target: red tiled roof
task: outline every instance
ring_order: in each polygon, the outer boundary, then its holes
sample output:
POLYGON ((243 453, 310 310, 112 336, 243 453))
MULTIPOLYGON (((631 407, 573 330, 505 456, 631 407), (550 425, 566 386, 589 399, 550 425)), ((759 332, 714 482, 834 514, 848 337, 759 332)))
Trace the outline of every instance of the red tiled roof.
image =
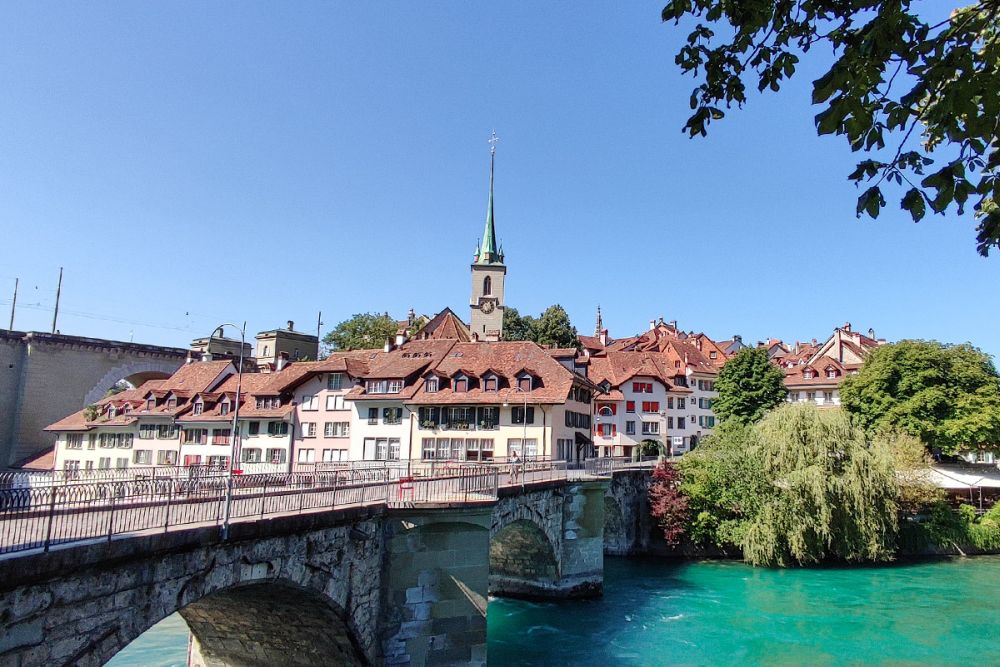
POLYGON ((418 339, 445 340, 455 340, 461 342, 471 342, 471 334, 466 324, 449 308, 445 308, 427 323, 419 332, 418 339))
POLYGON ((34 454, 13 464, 11 467, 20 469, 38 471, 50 471, 54 469, 55 461, 55 448, 53 447, 42 452, 34 454))

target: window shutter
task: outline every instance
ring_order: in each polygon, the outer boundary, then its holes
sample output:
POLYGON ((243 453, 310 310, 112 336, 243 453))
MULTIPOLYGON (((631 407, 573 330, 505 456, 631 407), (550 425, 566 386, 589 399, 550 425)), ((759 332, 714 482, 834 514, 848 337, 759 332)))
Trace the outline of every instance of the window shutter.
POLYGON ((534 407, 528 407, 526 415, 526 424, 534 424, 534 407))
POLYGON ((617 405, 616 403, 612 403, 610 404, 612 415, 616 415, 617 413, 617 405))

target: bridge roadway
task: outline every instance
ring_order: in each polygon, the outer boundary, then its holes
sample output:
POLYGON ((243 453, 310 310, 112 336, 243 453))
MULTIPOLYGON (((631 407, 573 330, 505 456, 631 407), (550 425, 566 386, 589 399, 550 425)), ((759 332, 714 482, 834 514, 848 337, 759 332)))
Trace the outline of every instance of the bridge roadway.
POLYGON ((62 497, 36 488, 29 507, 8 508, 0 525, 0 545, 9 552, 0 561, 0 665, 101 664, 155 623, 178 610, 192 629, 192 665, 485 664, 486 600, 489 594, 549 597, 598 595, 602 592, 605 515, 620 535, 609 538, 617 553, 640 533, 626 520, 643 501, 649 471, 633 471, 630 484, 619 484, 619 476, 586 474, 545 463, 531 467, 513 480, 506 466, 458 466, 430 475, 411 465, 407 474, 366 472, 323 478, 288 475, 241 479, 233 490, 232 524, 225 540, 218 526, 224 510, 225 486, 219 478, 199 479, 195 486, 121 482, 65 485, 62 497), (115 490, 111 497, 95 497, 96 489, 115 490))

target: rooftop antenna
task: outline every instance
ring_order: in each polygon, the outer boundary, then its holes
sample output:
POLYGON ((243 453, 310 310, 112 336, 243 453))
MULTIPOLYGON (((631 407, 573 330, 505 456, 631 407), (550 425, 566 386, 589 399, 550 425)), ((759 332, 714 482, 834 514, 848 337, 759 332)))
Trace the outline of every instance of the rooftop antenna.
POLYGON ((11 309, 9 329, 13 331, 14 324, 17 295, 19 282, 19 278, 15 278, 15 283, 12 302, 11 309))
POLYGON ((63 274, 63 267, 60 267, 55 306, 54 311, 52 327, 52 334, 58 333, 56 328, 61 290, 61 286, 63 274))

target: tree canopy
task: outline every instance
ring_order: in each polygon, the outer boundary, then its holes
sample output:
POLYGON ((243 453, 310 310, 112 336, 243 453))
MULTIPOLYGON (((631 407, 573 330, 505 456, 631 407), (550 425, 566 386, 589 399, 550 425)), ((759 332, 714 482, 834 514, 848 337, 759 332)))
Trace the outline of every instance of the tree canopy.
POLYGON ((817 563, 824 560, 879 561, 892 559, 897 542, 899 485, 894 470, 894 457, 886 441, 870 439, 840 410, 822 410, 811 404, 781 406, 753 426, 730 421, 680 461, 681 490, 689 498, 689 511, 694 518, 692 535, 695 539, 739 546, 747 563, 767 566, 817 563))
POLYGON ((710 122, 724 118, 726 109, 745 104, 747 83, 776 92, 795 72, 798 62, 811 51, 832 51, 836 59, 828 71, 813 82, 812 102, 822 108, 815 118, 817 133, 842 135, 854 152, 866 153, 848 179, 867 186, 858 199, 856 213, 876 218, 886 203, 883 186, 893 183, 905 189, 899 204, 918 222, 930 211, 940 214, 954 206, 960 215, 971 198, 978 221, 977 250, 984 256, 1000 244, 1000 181, 997 139, 1000 129, 1000 1, 984 0, 931 19, 918 15, 911 0, 859 0, 855 2, 771 0, 728 2, 721 0, 671 0, 662 10, 662 20, 678 22, 689 15, 698 21, 674 60, 684 73, 692 73, 699 81, 689 100, 693 112, 683 128, 690 136, 705 135, 710 122))
POLYGON ((341 322, 323 338, 323 343, 335 351, 340 351, 381 348, 388 337, 395 335, 398 325, 396 321, 387 314, 367 313, 361 313, 341 322))
POLYGON ((502 338, 509 341, 526 340, 533 341, 543 346, 551 346, 564 348, 571 347, 579 347, 576 328, 572 324, 567 312, 560 305, 556 304, 547 308, 537 319, 529 315, 521 316, 515 308, 506 307, 504 311, 503 332, 502 338))
POLYGON ((938 448, 946 455, 967 449, 1000 447, 1000 379, 990 357, 968 344, 950 346, 935 342, 908 340, 879 347, 871 351, 859 373, 846 378, 840 389, 842 406, 859 420, 864 427, 877 431, 897 430, 918 437, 929 447, 938 448))
POLYGON ((766 350, 762 348, 743 348, 722 366, 714 386, 720 395, 712 403, 713 412, 723 421, 730 420, 753 422, 760 420, 771 409, 781 404, 786 395, 783 371, 769 361, 766 350))

